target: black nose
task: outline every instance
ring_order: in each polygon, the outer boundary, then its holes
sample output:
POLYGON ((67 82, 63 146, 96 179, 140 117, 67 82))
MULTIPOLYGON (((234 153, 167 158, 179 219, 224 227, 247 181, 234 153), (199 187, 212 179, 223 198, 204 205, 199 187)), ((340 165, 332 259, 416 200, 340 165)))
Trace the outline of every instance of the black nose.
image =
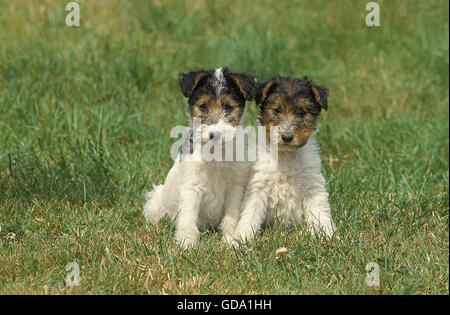
POLYGON ((292 133, 283 133, 282 136, 282 140, 286 143, 288 143, 292 141, 294 136, 293 135, 292 133))
POLYGON ((209 137, 211 140, 216 139, 216 140, 220 139, 220 133, 218 132, 210 132, 209 135, 209 137))

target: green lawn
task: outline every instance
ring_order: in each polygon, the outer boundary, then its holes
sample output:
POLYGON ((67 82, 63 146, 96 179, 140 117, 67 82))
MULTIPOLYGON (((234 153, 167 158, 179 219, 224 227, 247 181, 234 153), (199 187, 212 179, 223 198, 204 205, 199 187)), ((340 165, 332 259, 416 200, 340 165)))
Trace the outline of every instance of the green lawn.
MULTIPOLYGON (((66 1, 0 1, 0 294, 385 294, 449 294, 449 4, 447 0, 414 1, 402 0, 378 1, 381 11, 381 27, 365 26, 365 1, 158 1, 80 0, 81 27, 66 27, 66 1), (330 88, 329 110, 321 116, 319 142, 338 239, 326 243, 310 237, 303 228, 265 230, 250 246, 232 250, 222 243, 218 232, 205 231, 199 245, 188 252, 177 249, 169 223, 147 228, 142 213, 144 194, 155 183, 162 183, 172 164, 169 153, 173 140, 168 136, 172 127, 187 124, 186 105, 178 86, 178 72, 199 68, 229 66, 232 70, 257 74, 261 81, 275 75, 308 76, 330 88), (66 265, 70 262, 79 263, 81 282, 78 287, 65 287, 66 265), (372 261, 380 266, 380 287, 367 287, 365 266, 372 261), (276 260, 274 253, 278 247, 287 247, 288 255, 276 260)), ((255 124, 256 104, 248 104, 247 124, 255 124)))

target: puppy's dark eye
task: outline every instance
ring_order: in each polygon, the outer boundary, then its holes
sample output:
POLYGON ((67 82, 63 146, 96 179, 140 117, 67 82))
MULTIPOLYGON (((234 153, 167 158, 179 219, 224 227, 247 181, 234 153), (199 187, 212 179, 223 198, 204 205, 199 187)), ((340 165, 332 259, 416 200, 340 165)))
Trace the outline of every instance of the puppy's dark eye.
POLYGON ((281 107, 278 107, 274 109, 273 112, 276 116, 277 115, 281 113, 281 107))
POLYGON ((232 106, 229 104, 224 104, 223 107, 225 111, 230 112, 233 110, 233 106, 232 106))
POLYGON ((296 110, 295 114, 301 117, 305 116, 306 112, 302 109, 297 109, 299 110, 296 110))
POLYGON ((205 112, 207 108, 206 104, 200 104, 199 106, 200 110, 204 112, 204 110, 205 112))

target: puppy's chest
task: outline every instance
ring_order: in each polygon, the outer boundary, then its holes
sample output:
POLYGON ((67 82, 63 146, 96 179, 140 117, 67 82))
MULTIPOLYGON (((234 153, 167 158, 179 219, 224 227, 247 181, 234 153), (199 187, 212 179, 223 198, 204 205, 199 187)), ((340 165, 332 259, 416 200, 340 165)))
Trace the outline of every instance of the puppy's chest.
MULTIPOLYGON (((227 178, 227 171, 226 173, 227 168, 214 166, 212 167, 206 167, 201 174, 203 191, 204 195, 208 198, 223 199, 229 184, 229 180, 227 178)), ((212 202, 212 200, 208 200, 208 202, 212 202)))
POLYGON ((248 179, 248 170, 243 163, 219 162, 215 162, 213 163, 206 163, 197 171, 196 175, 199 176, 200 184, 204 189, 206 194, 214 196, 217 198, 225 195, 223 194, 236 185, 244 185, 246 176, 248 179))
POLYGON ((216 163, 205 164, 197 170, 196 174, 199 178, 203 186, 205 186, 210 191, 217 189, 222 190, 226 189, 231 186, 232 186, 238 182, 243 181, 245 176, 248 171, 244 166, 238 163, 220 162, 214 162, 216 163))
POLYGON ((215 225, 219 224, 223 214, 226 199, 231 197, 232 189, 237 185, 242 186, 242 191, 245 188, 244 183, 240 183, 237 179, 244 179, 246 175, 244 170, 239 171, 238 169, 231 164, 222 164, 214 163, 217 164, 206 168, 199 175, 201 176, 202 196, 200 207, 200 223, 205 222, 208 224, 215 225))
POLYGON ((268 208, 273 210, 282 211, 294 211, 300 207, 302 202, 305 189, 304 188, 302 182, 302 177, 299 173, 299 169, 294 167, 296 166, 291 163, 287 163, 279 162, 278 169, 268 176, 268 189, 270 190, 268 198, 268 208))

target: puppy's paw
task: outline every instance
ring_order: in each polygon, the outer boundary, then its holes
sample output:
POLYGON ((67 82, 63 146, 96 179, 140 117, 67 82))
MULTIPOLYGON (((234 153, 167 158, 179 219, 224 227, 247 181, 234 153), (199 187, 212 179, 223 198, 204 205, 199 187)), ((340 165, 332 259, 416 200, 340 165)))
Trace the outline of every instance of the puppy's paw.
POLYGON ((159 222, 163 215, 161 210, 156 208, 156 209, 149 206, 150 205, 145 205, 143 213, 145 219, 147 223, 147 224, 151 224, 155 225, 159 222))
POLYGON ((238 223, 237 219, 231 218, 229 217, 225 217, 222 221, 220 225, 219 230, 221 230, 225 238, 232 238, 235 231, 238 223))
MULTIPOLYGON (((147 200, 144 206, 143 213, 145 219, 147 223, 148 224, 152 224, 157 225, 160 220, 166 216, 166 212, 164 211, 162 207, 159 203, 159 201, 154 198, 154 193, 155 192, 151 191, 146 194, 146 196, 147 200)), ((160 193, 159 189, 156 193, 160 193)))
POLYGON ((238 226, 238 227, 234 236, 235 238, 243 243, 247 242, 252 240, 254 236, 253 230, 250 228, 245 228, 238 226))
POLYGON ((198 242, 200 238, 200 234, 198 230, 184 230, 182 231, 178 231, 176 234, 175 238, 182 248, 186 249, 194 247, 198 242))
POLYGON ((233 235, 228 233, 224 233, 223 238, 222 236, 222 241, 229 245, 231 247, 236 247, 236 249, 239 245, 239 243, 233 235))
POLYGON ((334 234, 334 227, 332 226, 327 226, 329 227, 325 227, 324 230, 326 237, 327 240, 331 240, 333 238, 334 234))
POLYGON ((310 228, 309 228, 311 233, 316 235, 322 239, 328 241, 330 241, 333 237, 334 233, 334 229, 333 225, 329 224, 325 225, 318 225, 310 226, 310 228))

